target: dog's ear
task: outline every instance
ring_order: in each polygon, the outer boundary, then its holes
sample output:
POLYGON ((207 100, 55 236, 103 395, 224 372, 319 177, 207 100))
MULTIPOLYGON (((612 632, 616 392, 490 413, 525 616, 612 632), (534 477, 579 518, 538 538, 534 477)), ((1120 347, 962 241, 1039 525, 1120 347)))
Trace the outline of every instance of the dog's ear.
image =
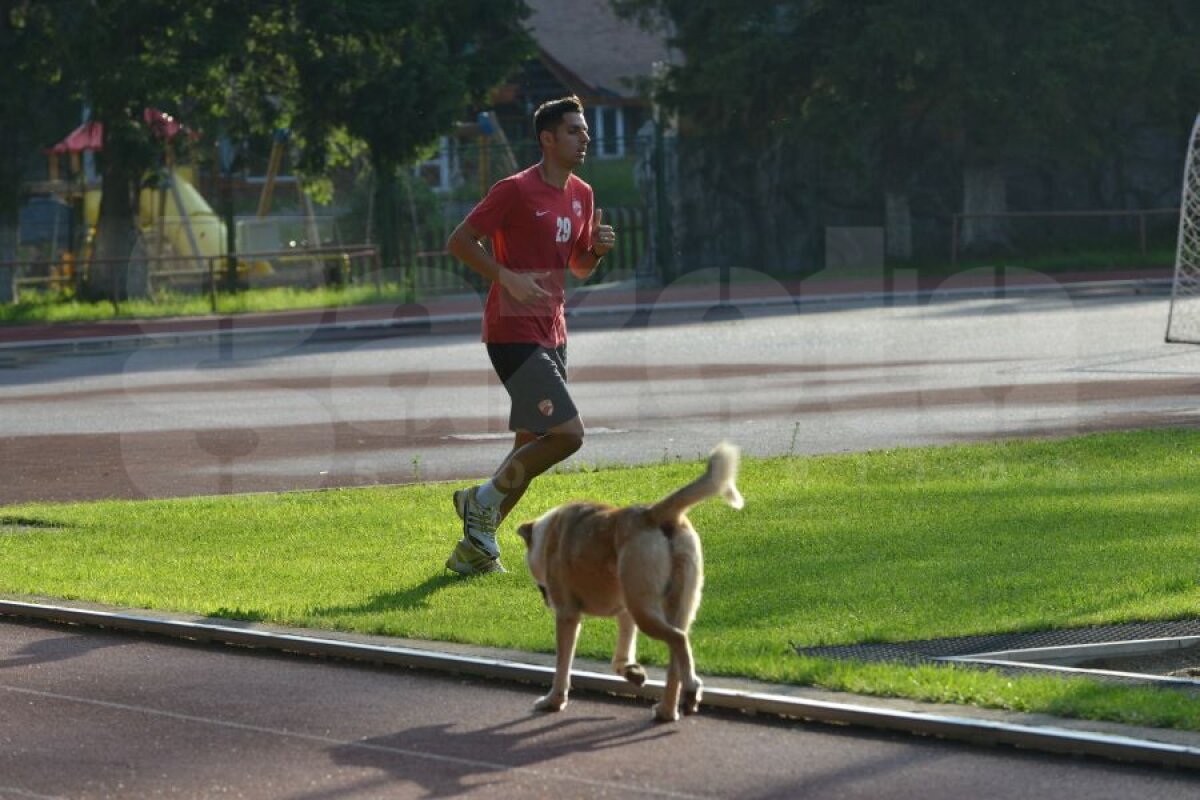
POLYGON ((533 523, 529 522, 524 522, 517 529, 517 533, 524 541, 527 547, 528 548, 532 546, 533 523))

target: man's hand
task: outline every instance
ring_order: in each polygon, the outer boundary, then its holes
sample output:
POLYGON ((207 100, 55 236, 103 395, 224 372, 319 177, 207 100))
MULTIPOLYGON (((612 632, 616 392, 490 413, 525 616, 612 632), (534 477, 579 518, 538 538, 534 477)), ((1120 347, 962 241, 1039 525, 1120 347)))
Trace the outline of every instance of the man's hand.
POLYGON ((526 304, 551 295, 540 286, 538 281, 549 276, 550 272, 515 272, 511 270, 505 269, 499 273, 499 281, 504 289, 519 303, 526 304))
POLYGON ((591 231, 592 250, 597 257, 603 257, 615 247, 615 233, 612 226, 602 224, 602 209, 596 208, 593 213, 591 231))

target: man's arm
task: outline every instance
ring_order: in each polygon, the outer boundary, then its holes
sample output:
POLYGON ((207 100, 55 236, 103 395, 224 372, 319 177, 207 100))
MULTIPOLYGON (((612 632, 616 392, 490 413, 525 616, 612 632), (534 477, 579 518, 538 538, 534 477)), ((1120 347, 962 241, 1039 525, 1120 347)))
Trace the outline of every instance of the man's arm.
POLYGON ((570 271, 578 280, 585 280, 592 274, 602 257, 590 250, 572 259, 569 264, 570 271))
POLYGON ((549 273, 521 273, 510 270, 494 259, 480 243, 481 235, 465 221, 457 226, 447 241, 446 250, 484 278, 501 286, 518 302, 527 303, 549 295, 537 282, 549 273))
POLYGON ((580 280, 584 280, 590 276, 599 262, 615 245, 615 233, 611 225, 602 225, 602 209, 596 208, 593 213, 590 238, 591 246, 589 250, 571 259, 568 265, 573 275, 580 280))

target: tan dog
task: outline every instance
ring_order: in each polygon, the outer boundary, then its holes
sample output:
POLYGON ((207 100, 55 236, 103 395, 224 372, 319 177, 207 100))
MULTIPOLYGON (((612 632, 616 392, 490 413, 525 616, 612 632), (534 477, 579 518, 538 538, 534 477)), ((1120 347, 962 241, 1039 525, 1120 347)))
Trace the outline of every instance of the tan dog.
POLYGON ((559 711, 567 705, 572 663, 582 614, 618 617, 619 633, 612 664, 615 672, 638 686, 647 678, 635 655, 637 629, 666 643, 671 653, 665 690, 653 713, 661 721, 677 721, 682 689, 684 713, 698 711, 702 687, 695 673, 688 632, 699 605, 703 578, 702 553, 698 536, 685 514, 693 505, 718 494, 736 509, 744 504, 735 484, 739 457, 735 446, 723 442, 713 450, 704 475, 652 505, 622 508, 592 503, 570 503, 551 510, 534 522, 522 524, 517 531, 527 544, 527 564, 556 620, 556 672, 550 692, 535 703, 536 710, 559 711))

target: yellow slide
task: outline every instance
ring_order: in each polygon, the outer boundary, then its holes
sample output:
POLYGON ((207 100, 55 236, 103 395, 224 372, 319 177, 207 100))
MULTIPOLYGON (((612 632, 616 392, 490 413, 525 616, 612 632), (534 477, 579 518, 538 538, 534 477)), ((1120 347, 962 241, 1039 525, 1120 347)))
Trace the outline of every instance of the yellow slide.
POLYGON ((161 227, 162 233, 171 244, 178 255, 206 258, 225 255, 225 224, 209 205, 190 180, 193 171, 186 168, 176 168, 169 171, 170 184, 162 189, 142 189, 139 206, 139 221, 144 230, 161 227))
MULTIPOLYGON (((158 229, 161 208, 162 235, 171 243, 177 255, 205 258, 224 255, 225 237, 225 225, 191 182, 192 169, 185 167, 171 170, 170 175, 173 188, 156 189, 146 188, 141 191, 139 201, 139 224, 143 231, 151 232, 158 229)), ((85 218, 89 229, 94 229, 98 221, 101 189, 89 189, 85 195, 85 218)))

